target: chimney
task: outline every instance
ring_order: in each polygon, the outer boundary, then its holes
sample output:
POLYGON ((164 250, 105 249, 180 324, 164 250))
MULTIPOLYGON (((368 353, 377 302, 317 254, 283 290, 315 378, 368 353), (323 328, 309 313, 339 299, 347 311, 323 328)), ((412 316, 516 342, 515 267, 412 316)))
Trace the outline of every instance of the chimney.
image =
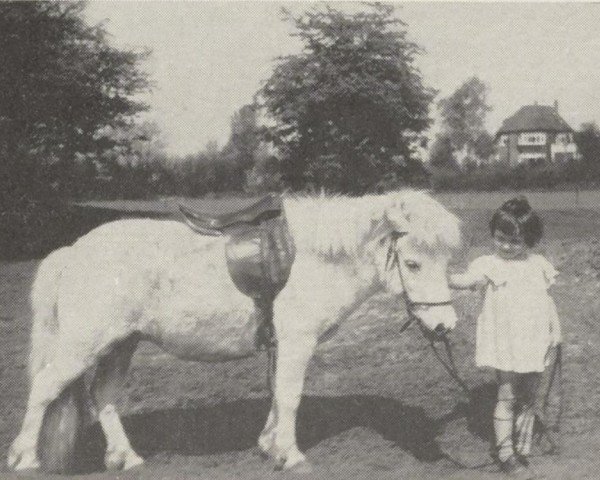
POLYGON ((558 113, 559 106, 558 102, 559 101, 555 99, 554 103, 554 107, 557 113, 558 113))

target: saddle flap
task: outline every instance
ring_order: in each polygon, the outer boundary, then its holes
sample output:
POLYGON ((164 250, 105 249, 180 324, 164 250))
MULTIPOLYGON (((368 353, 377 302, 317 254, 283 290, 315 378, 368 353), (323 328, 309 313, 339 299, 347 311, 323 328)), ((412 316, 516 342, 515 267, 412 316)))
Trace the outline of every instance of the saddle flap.
POLYGON ((295 247, 284 216, 280 216, 263 222, 260 227, 246 230, 231 236, 225 247, 226 256, 229 272, 233 281, 241 292, 255 299, 273 300, 285 285, 289 277, 295 257, 295 247))

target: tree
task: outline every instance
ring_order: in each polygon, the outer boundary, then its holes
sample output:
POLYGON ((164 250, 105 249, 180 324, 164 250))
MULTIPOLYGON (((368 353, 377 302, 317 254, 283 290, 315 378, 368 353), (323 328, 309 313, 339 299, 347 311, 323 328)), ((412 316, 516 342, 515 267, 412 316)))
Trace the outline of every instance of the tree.
POLYGON ((87 175, 77 175, 78 184, 77 188, 73 187, 73 193, 78 196, 88 193, 104 196, 114 196, 122 198, 142 198, 148 196, 164 174, 162 162, 165 156, 163 143, 161 142, 159 126, 154 122, 144 121, 117 127, 105 127, 97 132, 96 139, 99 145, 99 149, 97 153, 84 156, 78 155, 78 168, 84 168, 87 175))
POLYGON ((255 162, 255 154, 261 142, 261 137, 258 124, 257 117, 256 105, 251 104, 242 106, 234 115, 231 120, 231 131, 230 138, 223 150, 223 154, 237 164, 244 170, 248 170, 252 168, 255 162))
POLYGON ((138 68, 148 53, 112 48, 107 41, 107 35, 102 25, 88 26, 83 18, 84 2, 0 2, 0 122, 0 158, 4 172, 11 176, 25 162, 43 163, 39 168, 52 164, 56 182, 68 191, 69 178, 73 174, 76 157, 113 147, 97 136, 97 132, 106 127, 118 127, 127 124, 135 114, 148 108, 134 96, 149 87, 147 76, 138 68))
POLYGON ((494 155, 495 151, 495 140, 493 136, 487 131, 483 130, 475 139, 473 146, 473 151, 476 157, 483 161, 487 160, 494 155))
POLYGON ((413 62, 421 49, 406 38, 405 24, 394 16, 394 5, 370 4, 367 11, 350 15, 329 6, 316 7, 296 17, 284 10, 284 17, 295 26, 295 34, 303 43, 303 53, 282 57, 258 96, 275 125, 267 129, 267 138, 274 143, 281 155, 282 172, 285 182, 295 188, 311 186, 356 193, 372 189, 382 177, 389 174, 406 176, 406 162, 393 161, 399 157, 411 158, 412 146, 430 124, 429 107, 435 93, 423 85, 421 75, 413 62))
POLYGON ((493 149, 490 145, 490 136, 485 129, 485 121, 487 113, 492 109, 487 103, 487 88, 484 82, 476 77, 472 77, 462 84, 452 95, 439 101, 438 106, 442 121, 442 134, 450 140, 453 152, 461 152, 463 159, 473 159, 486 160, 493 153, 493 149))
POLYGON ((429 162, 431 166, 442 169, 449 170, 457 170, 458 165, 454 156, 454 151, 451 140, 448 135, 442 134, 437 134, 436 137, 431 146, 429 162))
POLYGON ((578 151, 581 156, 582 164, 588 171, 595 172, 600 172, 600 130, 598 126, 595 122, 589 122, 587 123, 583 123, 579 131, 575 133, 575 141, 577 145, 578 151))
POLYGON ((255 152, 254 165, 251 169, 246 171, 245 191, 256 193, 270 191, 282 191, 283 185, 279 160, 270 152, 267 143, 262 143, 255 152))

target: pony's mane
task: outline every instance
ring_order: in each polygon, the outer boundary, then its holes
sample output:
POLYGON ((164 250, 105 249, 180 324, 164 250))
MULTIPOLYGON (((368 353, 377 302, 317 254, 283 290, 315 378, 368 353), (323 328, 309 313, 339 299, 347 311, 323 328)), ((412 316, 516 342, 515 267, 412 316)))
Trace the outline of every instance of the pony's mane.
POLYGON ((384 214, 389 214, 390 220, 406 224, 410 240, 415 244, 432 250, 457 248, 460 243, 460 233, 459 220, 435 200, 425 193, 411 190, 404 190, 380 195, 369 195, 361 197, 331 196, 325 195, 313 196, 285 197, 284 202, 286 214, 290 229, 298 250, 315 253, 331 258, 346 256, 356 257, 376 222, 384 218, 384 214), (393 218, 399 214, 403 218, 393 218))
POLYGON ((400 221, 400 219, 392 218, 391 212, 400 212, 408 227, 409 240, 414 244, 433 251, 448 250, 453 250, 459 247, 461 243, 460 220, 440 203, 425 192, 419 191, 405 190, 405 191, 391 193, 391 203, 387 206, 392 221, 400 221))

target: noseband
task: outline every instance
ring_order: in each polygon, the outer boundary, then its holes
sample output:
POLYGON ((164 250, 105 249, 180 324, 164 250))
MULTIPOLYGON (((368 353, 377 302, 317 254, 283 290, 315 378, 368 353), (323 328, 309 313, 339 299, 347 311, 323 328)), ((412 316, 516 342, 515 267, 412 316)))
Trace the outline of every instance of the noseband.
POLYGON ((410 318, 415 316, 414 310, 417 308, 425 308, 441 306, 448 306, 452 305, 452 300, 428 302, 420 301, 415 301, 411 299, 406 288, 399 255, 397 248, 397 242, 401 235, 397 234, 392 234, 390 243, 387 254, 385 268, 386 270, 390 270, 396 267, 400 280, 403 291, 403 295, 409 316, 410 318))

